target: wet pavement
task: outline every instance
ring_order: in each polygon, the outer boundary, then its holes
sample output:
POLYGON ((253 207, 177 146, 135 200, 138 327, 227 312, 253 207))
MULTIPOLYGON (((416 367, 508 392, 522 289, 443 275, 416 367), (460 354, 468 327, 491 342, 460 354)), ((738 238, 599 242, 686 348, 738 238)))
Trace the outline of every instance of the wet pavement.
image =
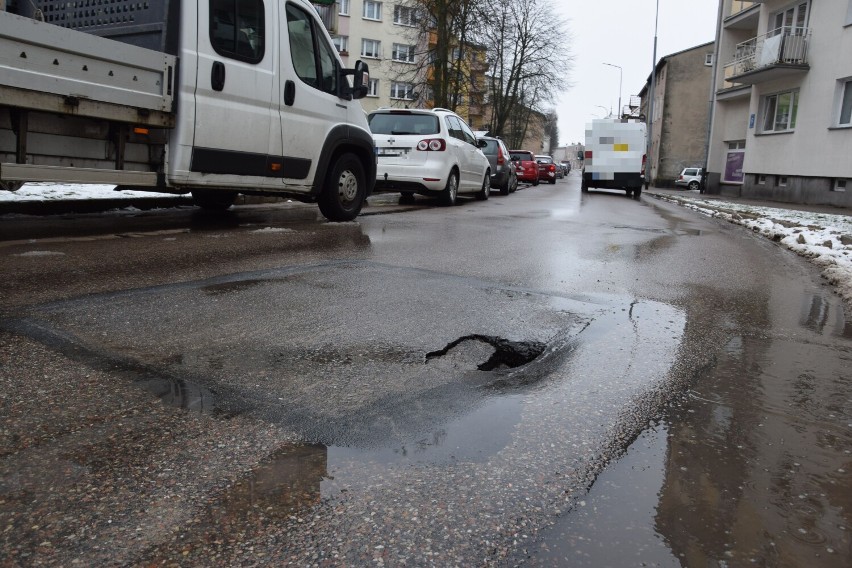
POLYGON ((802 259, 738 229, 646 197, 641 202, 605 192, 580 193, 576 176, 560 183, 446 209, 424 202, 405 208, 387 207, 352 223, 325 223, 309 208, 245 207, 215 220, 186 211, 15 223, 0 228, 0 257, 7 268, 0 334, 0 545, 2 565, 217 565, 555 566, 685 565, 842 566, 850 564, 851 326, 841 303, 802 259))

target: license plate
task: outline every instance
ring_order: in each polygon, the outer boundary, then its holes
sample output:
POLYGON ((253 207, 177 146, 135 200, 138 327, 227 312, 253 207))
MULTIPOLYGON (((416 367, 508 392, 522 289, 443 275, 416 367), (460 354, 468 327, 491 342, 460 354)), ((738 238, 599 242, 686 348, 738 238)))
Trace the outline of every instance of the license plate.
POLYGON ((408 154, 409 150, 408 148, 378 148, 378 157, 398 157, 403 156, 408 154))

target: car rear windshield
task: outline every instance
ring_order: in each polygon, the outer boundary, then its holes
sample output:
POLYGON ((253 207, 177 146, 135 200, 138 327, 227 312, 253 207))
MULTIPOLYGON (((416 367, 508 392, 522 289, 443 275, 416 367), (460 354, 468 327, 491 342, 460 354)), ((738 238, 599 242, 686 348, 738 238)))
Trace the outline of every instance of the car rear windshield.
POLYGON ((398 135, 426 135, 437 134, 441 131, 438 117, 430 114, 406 113, 380 113, 369 115, 369 126, 373 134, 398 135))
POLYGON ((516 161, 534 161, 532 154, 528 152, 511 152, 511 160, 516 161))
POLYGON ((498 155, 498 143, 496 140, 492 140, 484 139, 486 146, 482 148, 482 152, 487 155, 498 155))

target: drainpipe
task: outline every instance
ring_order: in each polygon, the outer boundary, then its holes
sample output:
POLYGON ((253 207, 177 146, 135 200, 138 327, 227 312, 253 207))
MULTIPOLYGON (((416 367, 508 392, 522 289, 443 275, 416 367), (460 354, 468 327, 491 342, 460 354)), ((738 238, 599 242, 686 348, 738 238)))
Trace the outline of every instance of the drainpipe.
POLYGON ((708 101, 708 120, 706 132, 706 139, 704 151, 704 159, 700 187, 700 193, 705 194, 707 189, 706 185, 709 172, 708 170, 709 152, 713 131, 713 127, 716 104, 716 92, 717 76, 719 61, 721 32, 724 0, 719 0, 719 4, 714 47, 714 53, 712 69, 711 73, 710 90, 708 101))

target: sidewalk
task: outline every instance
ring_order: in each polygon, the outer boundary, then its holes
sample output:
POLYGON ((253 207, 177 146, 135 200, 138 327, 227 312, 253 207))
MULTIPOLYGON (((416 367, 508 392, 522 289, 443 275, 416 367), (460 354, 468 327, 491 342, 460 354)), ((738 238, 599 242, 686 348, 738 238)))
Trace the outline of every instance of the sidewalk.
POLYGON ((681 197, 738 204, 748 206, 763 207, 828 214, 852 216, 852 209, 837 207, 829 205, 812 205, 748 199, 728 196, 701 194, 697 191, 651 187, 644 193, 672 197, 681 197))

